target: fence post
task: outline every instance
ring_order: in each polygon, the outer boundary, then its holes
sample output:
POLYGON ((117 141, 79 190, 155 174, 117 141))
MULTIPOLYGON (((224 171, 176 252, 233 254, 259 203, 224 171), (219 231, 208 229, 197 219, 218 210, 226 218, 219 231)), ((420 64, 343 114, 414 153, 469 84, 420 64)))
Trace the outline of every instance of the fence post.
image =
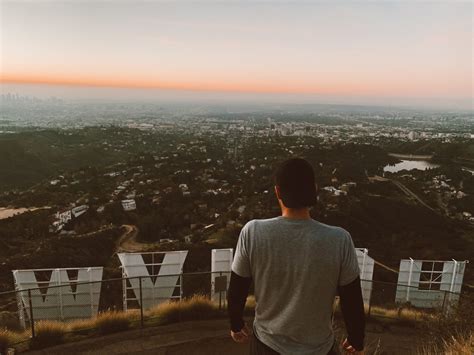
POLYGON ((412 278, 413 268, 414 264, 414 260, 410 257, 410 266, 409 271, 408 286, 406 292, 406 302, 409 302, 410 300, 410 290, 412 278))
MULTIPOLYGON (((373 291, 375 284, 373 280, 370 281, 371 288, 370 287, 369 301, 368 314, 368 318, 370 318, 371 314, 372 301, 373 291)), ((370 282, 369 281, 365 281, 368 282, 370 282)))
POLYGON ((30 322, 31 328, 32 338, 35 338, 35 328, 34 323, 33 310, 31 293, 31 289, 28 289, 29 306, 29 310, 30 322))
POLYGON ((123 305, 122 303, 122 308, 124 312, 128 310, 127 299, 127 277, 125 273, 123 267, 122 270, 122 296, 123 300, 122 298, 123 305))
POLYGON ((141 326, 143 329, 144 325, 144 318, 143 305, 142 288, 142 278, 140 275, 139 280, 140 298, 140 318, 141 326))
MULTIPOLYGON (((221 306, 222 300, 222 291, 219 291, 219 311, 223 310, 221 308, 223 307, 221 306)), ((219 274, 220 278, 222 276, 222 272, 220 272, 219 274)))
POLYGON ((451 298, 452 294, 448 291, 445 290, 444 293, 442 308, 442 312, 443 316, 447 316, 449 314, 451 305, 451 298))

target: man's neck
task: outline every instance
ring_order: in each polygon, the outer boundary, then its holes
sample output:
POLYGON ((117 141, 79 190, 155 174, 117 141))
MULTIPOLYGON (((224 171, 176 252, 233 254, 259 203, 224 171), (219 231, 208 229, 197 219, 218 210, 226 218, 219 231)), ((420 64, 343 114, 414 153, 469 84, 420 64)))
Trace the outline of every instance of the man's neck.
POLYGON ((282 216, 286 218, 293 219, 311 219, 309 208, 296 209, 288 208, 282 208, 282 216))

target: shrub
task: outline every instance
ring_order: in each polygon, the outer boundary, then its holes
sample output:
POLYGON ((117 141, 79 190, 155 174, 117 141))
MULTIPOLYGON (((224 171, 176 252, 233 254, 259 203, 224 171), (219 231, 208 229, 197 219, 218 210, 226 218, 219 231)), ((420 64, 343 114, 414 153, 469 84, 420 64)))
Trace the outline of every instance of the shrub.
POLYGON ((96 319, 94 318, 90 318, 88 319, 79 319, 72 321, 68 323, 68 331, 73 332, 75 332, 88 331, 96 328, 96 319))
POLYGON ((147 314, 149 317, 158 318, 163 323, 171 323, 186 320, 198 320, 207 319, 215 317, 219 314, 217 307, 212 301, 201 295, 195 295, 190 298, 180 301, 174 301, 163 303, 151 309, 147 314))
POLYGON ((18 335, 6 329, 0 329, 0 354, 6 354, 9 347, 17 341, 18 335))
POLYGON ((435 353, 444 354, 473 354, 474 342, 473 330, 474 328, 474 294, 462 294, 458 304, 450 307, 447 314, 437 316, 421 324, 421 328, 429 339, 435 339, 430 344, 429 349, 421 349, 421 354, 435 353))
POLYGON ((163 324, 178 322, 180 319, 180 302, 174 301, 169 301, 171 302, 166 302, 152 308, 148 313, 151 318, 159 318, 160 322, 165 323, 163 324))
POLYGON ((461 298, 456 306, 451 306, 450 311, 448 314, 441 315, 434 317, 429 321, 422 324, 423 330, 433 339, 440 339, 444 341, 452 341, 452 339, 466 339, 472 336, 472 332, 474 328, 474 294, 464 294, 461 298))
POLYGON ((212 301, 204 296, 200 295, 195 295, 179 303, 180 305, 180 320, 197 320, 213 318, 219 314, 217 307, 212 301))
POLYGON ((420 355, 443 354, 448 355, 470 355, 474 354, 474 335, 470 333, 470 336, 465 336, 461 335, 457 336, 453 336, 447 340, 443 340, 443 344, 433 344, 424 347, 417 352, 420 355))
POLYGON ((35 337, 31 339, 30 346, 33 349, 40 349, 46 347, 55 345, 60 344, 64 341, 64 337, 67 330, 67 325, 63 323, 55 321, 40 321, 35 324, 35 337))
MULTIPOLYGON (((371 309, 371 316, 377 317, 390 318, 397 321, 400 324, 404 324, 408 325, 411 324, 415 324, 421 321, 428 321, 434 318, 434 315, 423 311, 412 308, 405 307, 393 308, 386 308, 374 306, 371 309)), ((368 309, 366 306, 366 314, 368 313, 368 309)))
POLYGON ((130 329, 130 315, 125 312, 110 311, 99 314, 96 320, 96 327, 100 334, 108 334, 122 331, 130 329))
POLYGON ((468 337, 464 337, 458 338, 452 337, 451 341, 445 342, 444 353, 448 355, 472 355, 474 352, 474 335, 472 334, 468 337))

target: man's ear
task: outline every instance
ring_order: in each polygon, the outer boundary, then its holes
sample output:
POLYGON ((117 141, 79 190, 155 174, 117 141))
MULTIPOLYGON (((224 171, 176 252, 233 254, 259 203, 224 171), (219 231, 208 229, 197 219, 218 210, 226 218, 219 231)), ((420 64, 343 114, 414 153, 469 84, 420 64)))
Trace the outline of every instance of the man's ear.
POLYGON ((280 191, 278 186, 276 185, 275 184, 274 188, 277 199, 281 200, 280 191))

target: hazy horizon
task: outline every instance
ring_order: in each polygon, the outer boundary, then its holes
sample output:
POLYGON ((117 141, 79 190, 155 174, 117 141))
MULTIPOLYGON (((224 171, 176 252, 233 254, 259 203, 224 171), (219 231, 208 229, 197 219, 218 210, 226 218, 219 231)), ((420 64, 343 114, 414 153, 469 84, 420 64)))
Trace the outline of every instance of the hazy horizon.
POLYGON ((358 106, 389 108, 452 111, 473 111, 472 101, 454 100, 446 104, 446 100, 436 104, 430 100, 411 98, 399 98, 345 97, 330 95, 275 94, 257 93, 202 92, 198 91, 117 88, 53 85, 23 84, 0 84, 0 95, 15 94, 43 99, 56 98, 72 101, 109 102, 141 102, 162 104, 164 103, 179 104, 222 105, 276 106, 307 105, 325 105, 358 106))

